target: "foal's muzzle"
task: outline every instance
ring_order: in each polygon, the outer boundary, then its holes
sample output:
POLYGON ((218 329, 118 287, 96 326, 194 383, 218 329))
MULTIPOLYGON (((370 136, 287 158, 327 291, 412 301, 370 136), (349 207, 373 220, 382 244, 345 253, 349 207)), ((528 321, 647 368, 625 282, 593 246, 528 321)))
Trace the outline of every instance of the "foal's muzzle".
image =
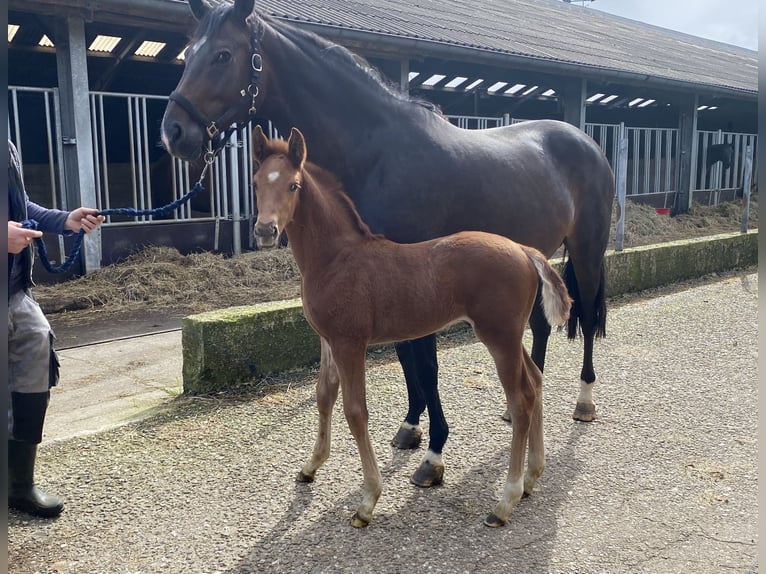
POLYGON ((254 227, 254 232, 257 247, 261 249, 266 249, 276 247, 279 235, 279 229, 274 221, 266 222, 257 221, 254 227))

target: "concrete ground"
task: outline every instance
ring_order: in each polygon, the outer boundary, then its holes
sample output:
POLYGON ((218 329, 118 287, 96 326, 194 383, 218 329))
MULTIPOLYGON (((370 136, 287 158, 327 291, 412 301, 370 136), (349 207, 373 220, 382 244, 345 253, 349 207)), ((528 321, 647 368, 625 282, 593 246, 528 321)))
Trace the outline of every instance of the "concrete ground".
POLYGON ((66 510, 57 520, 47 521, 11 512, 9 524, 9 568, 13 573, 168 573, 477 571, 610 573, 757 572, 757 274, 741 273, 624 302, 612 302, 605 339, 597 342, 595 361, 600 380, 595 390, 599 419, 589 424, 572 422, 582 347, 559 333, 552 337, 544 383, 545 440, 548 464, 534 495, 518 504, 507 526, 493 531, 481 524, 501 493, 507 467, 511 428, 499 418, 505 407, 491 360, 482 345, 463 333, 440 344, 440 387, 451 434, 445 450, 445 485, 423 491, 407 481, 425 451, 396 451, 389 444, 407 407, 400 367, 392 355, 380 355, 368 364, 369 426, 383 476, 383 491, 370 527, 357 531, 348 524, 360 496, 361 474, 357 452, 338 405, 333 423, 333 452, 313 484, 297 484, 293 478, 312 447, 317 420, 311 372, 280 378, 245 395, 198 398, 181 397, 180 331, 62 350, 62 383, 54 390, 38 467, 38 483, 65 498, 66 510))

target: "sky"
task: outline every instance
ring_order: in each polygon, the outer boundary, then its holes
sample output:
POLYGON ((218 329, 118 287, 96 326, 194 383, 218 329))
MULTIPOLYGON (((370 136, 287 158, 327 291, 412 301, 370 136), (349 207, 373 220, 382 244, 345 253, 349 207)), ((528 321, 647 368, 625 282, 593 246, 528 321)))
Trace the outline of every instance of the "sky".
MULTIPOLYGON (((674 30, 754 50, 758 49, 758 0, 594 0, 583 3, 590 9, 598 10, 674 30)), ((572 0, 573 4, 582 5, 582 1, 572 0)))

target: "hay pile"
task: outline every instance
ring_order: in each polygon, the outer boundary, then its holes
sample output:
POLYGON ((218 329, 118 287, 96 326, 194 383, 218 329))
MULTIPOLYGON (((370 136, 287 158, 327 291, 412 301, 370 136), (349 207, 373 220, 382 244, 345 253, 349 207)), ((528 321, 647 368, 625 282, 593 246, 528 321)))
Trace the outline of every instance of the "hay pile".
MULTIPOLYGON (((688 213, 674 217, 658 215, 653 207, 627 201, 624 234, 624 247, 630 247, 728 232, 739 231, 744 208, 739 201, 722 203, 716 206, 705 206, 694 203, 688 213)), ((752 199, 750 209, 749 228, 758 228, 758 212, 757 199, 752 199)), ((613 216, 610 246, 614 244, 614 237, 617 218, 615 208, 613 216)))
MULTIPOLYGON (((122 313, 146 310, 169 315, 194 313, 232 306, 298 297, 300 292, 300 276, 289 249, 261 252, 248 252, 234 258, 212 253, 180 254, 176 249, 165 247, 149 247, 133 255, 123 262, 103 268, 87 276, 55 285, 38 286, 34 293, 46 313, 86 314, 91 311, 122 313)), ((743 207, 738 201, 713 207, 695 205, 689 214, 672 218, 658 215, 653 208, 628 202, 626 216, 624 246, 628 247, 739 230, 743 207)), ((757 204, 754 200, 751 208, 750 227, 757 228, 757 204)), ((614 241, 615 216, 612 226, 611 248, 614 241)))
POLYGON ((132 255, 123 262, 105 267, 86 276, 60 284, 36 287, 35 295, 45 312, 78 311, 99 308, 103 311, 115 310, 119 312, 145 308, 161 312, 201 312, 231 306, 298 297, 300 293, 300 276, 292 255, 288 249, 264 252, 249 252, 233 258, 213 253, 180 254, 176 249, 168 247, 150 247, 132 255))

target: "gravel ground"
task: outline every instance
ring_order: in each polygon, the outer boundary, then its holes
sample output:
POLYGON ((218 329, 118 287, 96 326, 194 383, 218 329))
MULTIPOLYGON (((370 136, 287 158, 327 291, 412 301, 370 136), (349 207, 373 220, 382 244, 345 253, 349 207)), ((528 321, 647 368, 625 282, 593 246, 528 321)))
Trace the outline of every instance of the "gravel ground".
POLYGON ((162 573, 197 574, 263 572, 472 572, 478 570, 571 573, 757 572, 757 274, 742 273, 654 296, 611 305, 607 338, 598 342, 596 352, 598 421, 587 425, 571 421, 582 347, 556 333, 548 354, 544 401, 547 466, 534 495, 520 503, 503 529, 489 529, 481 524, 501 493, 507 467, 511 428, 500 419, 505 403, 488 354, 469 334, 454 335, 440 344, 441 393, 451 432, 445 451, 445 484, 425 491, 407 482, 424 451, 397 452, 388 445, 407 406, 399 365, 386 353, 371 359, 368 374, 370 428, 384 479, 384 489, 369 528, 357 531, 348 524, 360 496, 361 467, 339 405, 334 419, 333 453, 312 484, 297 484, 293 478, 313 445, 316 420, 312 373, 282 378, 267 392, 255 391, 248 397, 176 398, 169 412, 145 422, 94 435, 43 445, 39 454, 43 486, 65 498, 66 510, 55 522, 9 514, 9 566, 12 573, 162 573))

